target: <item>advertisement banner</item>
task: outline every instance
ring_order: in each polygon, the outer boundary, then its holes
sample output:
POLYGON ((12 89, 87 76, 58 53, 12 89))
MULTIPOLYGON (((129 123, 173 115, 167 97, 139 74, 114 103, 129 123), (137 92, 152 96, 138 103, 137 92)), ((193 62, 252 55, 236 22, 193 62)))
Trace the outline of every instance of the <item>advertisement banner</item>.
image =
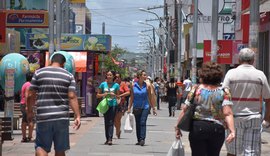
MULTIPOLYGON (((1 22, 0 27, 0 41, 1 43, 5 43, 6 37, 6 23, 5 22, 1 22)), ((6 20, 6 16, 5 12, 0 12, 0 21, 5 21, 6 20)))
MULTIPOLYGON (((111 51, 111 36, 109 35, 92 35, 88 34, 84 35, 78 34, 62 34, 61 39, 61 50, 86 50, 100 52, 106 52, 111 51)), ((49 35, 47 34, 27 34, 26 37, 26 49, 31 50, 48 50, 49 48, 49 35)), ((55 42, 53 43, 56 43, 56 39, 55 42)))
POLYGON ((40 10, 7 10, 6 13, 6 27, 13 28, 48 28, 48 11, 40 10))
MULTIPOLYGON (((218 40, 218 44, 217 59, 217 63, 222 64, 231 64, 232 62, 232 58, 233 44, 233 40, 218 40)), ((211 40, 204 40, 204 53, 203 62, 207 62, 211 61, 211 40)))

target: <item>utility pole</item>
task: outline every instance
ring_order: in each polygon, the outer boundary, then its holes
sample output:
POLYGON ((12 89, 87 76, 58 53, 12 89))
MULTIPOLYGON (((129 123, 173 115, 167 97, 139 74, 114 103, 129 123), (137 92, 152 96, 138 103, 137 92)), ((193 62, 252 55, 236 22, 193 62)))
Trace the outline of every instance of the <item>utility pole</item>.
POLYGON ((178 26, 178 30, 177 28, 178 34, 178 52, 177 55, 178 53, 177 61, 178 59, 177 66, 177 81, 180 82, 181 80, 181 73, 182 75, 181 66, 181 58, 182 42, 182 2, 183 1, 179 0, 177 5, 178 7, 177 12, 178 10, 177 14, 178 12, 178 21, 177 19, 178 26))
MULTIPOLYGON (((103 53, 102 54, 102 60, 101 69, 102 67, 101 71, 103 76, 105 75, 103 75, 104 73, 104 64, 105 58, 103 57, 105 57, 103 53)), ((102 25, 102 34, 105 35, 105 22, 103 22, 102 25)))
MULTIPOLYGON (((169 43, 168 40, 169 32, 167 31, 168 32, 164 34, 166 34, 166 42, 165 40, 168 49, 167 52, 166 64, 167 68, 167 73, 165 74, 167 74, 166 78, 167 76, 167 81, 171 80, 170 79, 170 47, 168 43, 169 43)), ((166 27, 164 28, 168 30, 168 8, 166 1, 167 0, 164 0, 164 10, 166 22, 166 27)))
POLYGON ((49 0, 49 51, 50 57, 53 53, 54 51, 54 0, 49 0))
POLYGON ((255 60, 255 65, 258 69, 259 65, 259 56, 258 45, 259 27, 260 14, 259 11, 259 5, 260 5, 258 1, 256 0, 250 0, 250 17, 249 34, 249 47, 253 49, 256 53, 255 60))
POLYGON ((62 18, 61 0, 56 0, 56 51, 60 51, 61 49, 61 20, 62 22, 61 18, 62 18))
POLYGON ((197 44, 197 39, 198 23, 198 0, 193 0, 194 4, 194 8, 193 23, 193 34, 192 51, 192 80, 193 84, 196 84, 197 82, 197 46, 196 48, 197 44))
POLYGON ((212 21, 211 25, 212 33, 211 38, 212 36, 211 45, 211 62, 215 62, 216 64, 217 60, 217 54, 218 46, 217 42, 218 34, 218 13, 219 1, 217 0, 212 0, 212 21))

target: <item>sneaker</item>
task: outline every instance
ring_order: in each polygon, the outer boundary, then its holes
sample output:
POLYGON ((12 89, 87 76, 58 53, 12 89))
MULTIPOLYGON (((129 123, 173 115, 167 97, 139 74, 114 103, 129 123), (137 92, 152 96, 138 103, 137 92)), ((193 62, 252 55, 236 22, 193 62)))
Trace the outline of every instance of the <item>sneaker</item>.
POLYGON ((140 145, 140 142, 138 142, 134 145, 140 145))
POLYGON ((108 145, 108 141, 107 140, 104 144, 104 145, 108 145))
POLYGON ((144 140, 141 140, 140 143, 141 146, 144 146, 145 142, 144 140))

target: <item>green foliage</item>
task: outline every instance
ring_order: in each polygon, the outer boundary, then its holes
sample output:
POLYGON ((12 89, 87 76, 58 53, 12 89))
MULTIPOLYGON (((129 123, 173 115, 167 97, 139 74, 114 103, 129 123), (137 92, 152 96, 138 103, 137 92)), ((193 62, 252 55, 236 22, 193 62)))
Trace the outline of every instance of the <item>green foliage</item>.
MULTIPOLYGON (((112 70, 117 72, 121 74, 123 78, 128 76, 128 70, 125 69, 127 68, 122 68, 115 64, 112 60, 110 56, 111 55, 116 61, 121 61, 121 59, 119 59, 120 56, 128 52, 128 51, 122 48, 117 45, 114 45, 111 52, 110 51, 110 55, 109 54, 105 55, 104 56, 104 69, 105 71, 112 70)), ((101 69, 102 55, 99 55, 99 69, 101 69)))

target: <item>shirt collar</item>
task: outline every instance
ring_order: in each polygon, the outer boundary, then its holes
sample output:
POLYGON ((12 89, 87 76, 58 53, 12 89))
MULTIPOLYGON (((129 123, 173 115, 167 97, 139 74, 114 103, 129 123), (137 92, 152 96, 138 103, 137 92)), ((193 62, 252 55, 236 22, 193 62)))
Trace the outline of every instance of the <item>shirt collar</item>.
POLYGON ((254 68, 254 69, 256 68, 252 65, 248 64, 242 64, 237 67, 238 68, 254 68))

